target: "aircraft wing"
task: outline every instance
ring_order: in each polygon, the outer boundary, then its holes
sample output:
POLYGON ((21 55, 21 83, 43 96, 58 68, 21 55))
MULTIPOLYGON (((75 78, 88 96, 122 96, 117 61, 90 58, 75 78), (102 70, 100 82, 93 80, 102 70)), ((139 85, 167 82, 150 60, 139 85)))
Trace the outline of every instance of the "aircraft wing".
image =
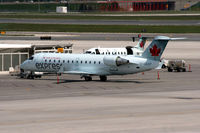
POLYGON ((129 60, 129 64, 138 65, 139 65, 139 64, 133 61, 129 60))
POLYGON ((65 71, 62 73, 67 74, 71 74, 84 75, 90 75, 91 73, 80 71, 65 71))

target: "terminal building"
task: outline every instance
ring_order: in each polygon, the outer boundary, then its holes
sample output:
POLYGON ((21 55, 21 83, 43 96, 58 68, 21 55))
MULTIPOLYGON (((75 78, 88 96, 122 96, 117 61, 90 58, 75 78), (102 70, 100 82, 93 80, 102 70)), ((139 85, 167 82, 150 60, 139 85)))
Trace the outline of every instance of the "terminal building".
POLYGON ((69 0, 68 2, 69 10, 74 11, 99 11, 97 10, 104 11, 153 11, 172 10, 177 10, 177 11, 186 9, 196 4, 198 4, 199 0, 69 0))
POLYGON ((181 10, 185 8, 187 8, 193 5, 198 3, 200 1, 198 0, 111 0, 109 1, 114 1, 119 3, 120 5, 128 10, 139 11, 146 11, 163 10, 181 10))
POLYGON ((19 69, 19 65, 24 61, 34 54, 39 53, 72 53, 72 48, 73 44, 59 45, 40 45, 22 44, 0 44, 0 72, 8 72, 11 68, 14 69, 18 67, 19 69))

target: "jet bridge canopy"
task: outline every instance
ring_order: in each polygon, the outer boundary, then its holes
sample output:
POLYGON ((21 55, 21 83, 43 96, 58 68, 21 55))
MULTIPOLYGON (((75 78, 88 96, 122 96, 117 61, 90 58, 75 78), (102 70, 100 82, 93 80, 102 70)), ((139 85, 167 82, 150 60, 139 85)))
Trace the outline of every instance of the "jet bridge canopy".
POLYGON ((14 67, 18 66, 25 60, 29 57, 29 49, 31 49, 32 44, 0 44, 0 71, 9 71, 10 66, 11 67, 16 68, 14 67))
POLYGON ((33 54, 38 53, 61 53, 59 52, 64 53, 72 53, 72 48, 73 44, 69 43, 71 44, 59 45, 36 45, 32 46, 33 50, 32 48, 33 52, 33 54))
POLYGON ((57 52, 72 53, 72 48, 73 44, 54 45, 40 45, 22 44, 0 44, 0 72, 5 71, 9 71, 9 68, 14 68, 18 66, 24 61, 30 57, 34 54, 36 53, 47 52, 57 52))

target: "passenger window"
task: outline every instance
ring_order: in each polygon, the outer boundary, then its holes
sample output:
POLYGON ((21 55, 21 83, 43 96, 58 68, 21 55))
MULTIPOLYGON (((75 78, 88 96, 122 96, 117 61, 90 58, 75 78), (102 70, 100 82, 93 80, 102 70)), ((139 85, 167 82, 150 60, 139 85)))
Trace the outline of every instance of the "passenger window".
POLYGON ((110 52, 107 53, 110 55, 110 52))
POLYGON ((54 64, 56 62, 54 59, 54 64))
POLYGON ((87 61, 85 61, 85 64, 87 64, 87 61))
POLYGON ((68 64, 70 62, 68 59, 68 64))
POLYGON ((73 59, 72 62, 73 64, 73 59))
POLYGON ((65 60, 63 60, 63 63, 65 63, 65 60))
POLYGON ((60 63, 60 60, 57 61, 60 63))
POLYGON ((96 64, 96 61, 94 61, 94 64, 96 64))
POLYGON ((78 63, 78 61, 75 62, 78 63))
POLYGON ((51 62, 51 60, 48 61, 51 62))
POLYGON ((91 64, 91 61, 89 61, 89 64, 91 64))
POLYGON ((123 52, 120 53, 123 55, 123 52))
POLYGON ((81 63, 82 65, 82 60, 81 63))
POLYGON ((99 63, 100 64, 101 64, 100 60, 99 63))
POLYGON ((44 61, 47 62, 47 60, 44 61))
POLYGON ((102 54, 104 55, 104 51, 102 54))
POLYGON ((117 53, 120 54, 120 52, 117 53))

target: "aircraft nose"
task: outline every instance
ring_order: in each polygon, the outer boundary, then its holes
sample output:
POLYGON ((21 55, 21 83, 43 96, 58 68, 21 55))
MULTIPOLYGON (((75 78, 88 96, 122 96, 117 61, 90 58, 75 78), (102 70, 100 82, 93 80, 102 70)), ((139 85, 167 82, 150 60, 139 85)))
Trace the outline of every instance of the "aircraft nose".
POLYGON ((23 62, 20 66, 20 69, 24 69, 24 64, 23 62))
POLYGON ((25 61, 20 65, 20 69, 25 69, 27 62, 28 61, 25 61))

